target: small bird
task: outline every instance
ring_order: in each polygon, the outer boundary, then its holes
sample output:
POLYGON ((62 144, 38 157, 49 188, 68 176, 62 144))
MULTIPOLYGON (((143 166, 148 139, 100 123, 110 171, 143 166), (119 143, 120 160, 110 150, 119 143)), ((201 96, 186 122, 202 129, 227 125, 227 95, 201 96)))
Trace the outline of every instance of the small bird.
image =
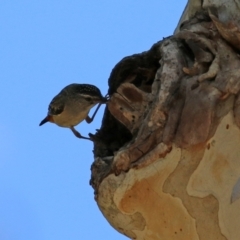
POLYGON ((98 110, 102 104, 107 103, 108 99, 107 96, 103 97, 100 91, 96 86, 88 84, 78 84, 74 83, 67 86, 61 90, 59 94, 54 97, 50 103, 48 109, 48 113, 46 117, 40 122, 39 127, 47 122, 51 122, 56 124, 61 127, 70 128, 76 137, 91 140, 91 139, 83 136, 73 127, 77 125, 85 119, 87 123, 91 123, 93 120, 98 110), (90 109, 96 105, 99 104, 91 118, 88 116, 90 109))

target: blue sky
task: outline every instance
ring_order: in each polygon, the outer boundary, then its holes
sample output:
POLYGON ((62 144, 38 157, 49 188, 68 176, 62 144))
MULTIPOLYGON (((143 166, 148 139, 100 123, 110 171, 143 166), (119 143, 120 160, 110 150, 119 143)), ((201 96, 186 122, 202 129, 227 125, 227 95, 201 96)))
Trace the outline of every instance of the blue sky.
MULTIPOLYGON (((110 73, 115 64, 124 57, 129 55, 147 50, 157 41, 172 34, 186 4, 186 0, 173 0, 165 1, 155 0, 145 1, 141 0, 135 1, 124 0, 118 1, 44 0, 40 1, 32 0, 1 0, 0 5, 0 69, 1 89, 0 100, 1 104, 0 119, 0 240, 77 240, 110 239, 118 240, 127 238, 115 231, 103 217, 94 200, 93 189, 89 186, 90 172, 90 166, 93 160, 92 150, 94 145, 89 141, 77 139, 70 130, 58 127, 49 123, 39 127, 39 123, 46 115, 49 102, 63 87, 71 83, 90 83, 99 87, 104 95, 108 92, 107 81, 110 73)), ((100 126, 103 112, 103 107, 92 124, 81 123, 77 128, 85 137, 90 132, 94 133, 100 126)))

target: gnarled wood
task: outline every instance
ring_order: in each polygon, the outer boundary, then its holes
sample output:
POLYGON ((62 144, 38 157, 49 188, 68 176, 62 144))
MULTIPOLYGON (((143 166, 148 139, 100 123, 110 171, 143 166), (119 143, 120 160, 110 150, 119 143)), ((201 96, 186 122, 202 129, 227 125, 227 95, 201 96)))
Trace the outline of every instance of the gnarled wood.
POLYGON ((92 166, 92 175, 91 184, 95 190, 95 197, 101 211, 115 229, 133 239, 204 239, 236 240, 240 238, 238 206, 240 202, 240 163, 239 159, 240 131, 240 106, 239 102, 240 80, 240 59, 237 51, 240 45, 240 5, 235 1, 208 1, 190 1, 182 18, 175 35, 157 43, 148 51, 125 58, 116 65, 109 78, 109 87, 110 100, 104 116, 102 127, 95 135, 95 161, 92 166))

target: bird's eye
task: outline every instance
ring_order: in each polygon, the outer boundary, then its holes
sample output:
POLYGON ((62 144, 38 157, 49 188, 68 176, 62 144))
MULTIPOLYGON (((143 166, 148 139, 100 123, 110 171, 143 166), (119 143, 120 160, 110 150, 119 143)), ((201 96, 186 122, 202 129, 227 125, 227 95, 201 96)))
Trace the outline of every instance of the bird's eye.
POLYGON ((91 97, 86 97, 85 100, 90 101, 88 102, 92 101, 91 97))
POLYGON ((54 115, 56 115, 61 114, 63 110, 63 106, 61 106, 57 107, 49 106, 49 112, 54 115))

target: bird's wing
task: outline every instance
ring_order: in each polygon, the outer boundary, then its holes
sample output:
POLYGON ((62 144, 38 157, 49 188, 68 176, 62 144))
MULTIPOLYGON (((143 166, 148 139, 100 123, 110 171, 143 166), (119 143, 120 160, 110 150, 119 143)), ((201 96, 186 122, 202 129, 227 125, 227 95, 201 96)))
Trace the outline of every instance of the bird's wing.
POLYGON ((87 95, 101 98, 102 96, 102 95, 100 91, 96 86, 89 84, 70 84, 72 93, 76 94, 87 95))

